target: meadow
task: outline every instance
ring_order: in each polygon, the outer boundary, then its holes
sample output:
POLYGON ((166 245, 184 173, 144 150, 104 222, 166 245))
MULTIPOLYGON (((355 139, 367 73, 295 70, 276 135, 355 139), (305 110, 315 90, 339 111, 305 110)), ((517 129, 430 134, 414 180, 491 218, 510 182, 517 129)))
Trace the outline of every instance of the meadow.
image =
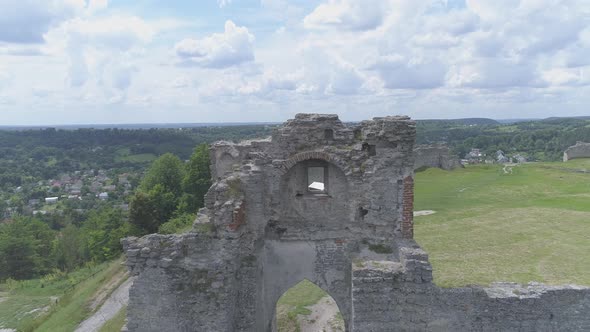
POLYGON ((531 163, 505 168, 499 165, 477 165, 451 171, 429 169, 416 173, 415 210, 435 210, 435 214, 415 217, 415 240, 428 252, 434 272, 434 282, 441 287, 454 287, 474 284, 487 285, 495 281, 506 281, 522 283, 539 282, 550 284, 567 284, 590 285, 590 159, 581 159, 568 162, 531 163))

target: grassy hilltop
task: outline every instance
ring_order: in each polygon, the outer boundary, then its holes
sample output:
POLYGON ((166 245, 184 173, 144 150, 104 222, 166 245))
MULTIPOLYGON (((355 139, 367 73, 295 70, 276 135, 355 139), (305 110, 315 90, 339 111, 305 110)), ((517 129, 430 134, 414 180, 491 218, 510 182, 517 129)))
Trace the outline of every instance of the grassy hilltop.
POLYGON ((590 286, 590 158, 561 163, 531 163, 507 168, 497 165, 487 165, 473 166, 448 172, 438 169, 429 169, 416 175, 415 210, 435 210, 435 214, 415 217, 415 239, 429 253, 434 272, 435 284, 446 287, 462 286, 470 284, 485 285, 495 281, 510 281, 524 283, 534 281, 552 284, 572 283, 590 286))

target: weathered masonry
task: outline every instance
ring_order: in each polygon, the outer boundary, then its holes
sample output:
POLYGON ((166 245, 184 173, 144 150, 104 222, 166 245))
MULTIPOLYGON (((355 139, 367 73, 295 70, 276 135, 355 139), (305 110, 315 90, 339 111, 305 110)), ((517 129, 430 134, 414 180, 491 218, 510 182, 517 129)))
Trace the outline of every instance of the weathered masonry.
POLYGON ((577 141, 576 145, 571 146, 567 149, 564 152, 563 161, 566 162, 569 160, 573 159, 582 158, 590 158, 590 143, 578 142, 577 141))
POLYGON ((414 169, 418 170, 429 167, 440 168, 446 170, 452 170, 456 168, 463 167, 458 158, 458 157, 451 154, 449 147, 444 144, 434 144, 430 145, 417 145, 414 149, 414 169))
POLYGON ((432 284, 432 270, 426 254, 413 240, 413 184, 415 123, 407 117, 386 117, 365 121, 354 127, 343 126, 336 115, 299 114, 275 131, 271 139, 238 143, 219 142, 211 147, 212 171, 216 181, 206 196, 206 207, 199 214, 192 232, 181 235, 151 235, 123 240, 129 269, 137 278, 130 291, 127 327, 131 331, 274 331, 275 303, 285 291, 303 279, 308 279, 325 290, 335 299, 344 318, 347 331, 590 331, 590 289, 574 286, 556 287, 505 284, 487 288, 442 289, 432 284))

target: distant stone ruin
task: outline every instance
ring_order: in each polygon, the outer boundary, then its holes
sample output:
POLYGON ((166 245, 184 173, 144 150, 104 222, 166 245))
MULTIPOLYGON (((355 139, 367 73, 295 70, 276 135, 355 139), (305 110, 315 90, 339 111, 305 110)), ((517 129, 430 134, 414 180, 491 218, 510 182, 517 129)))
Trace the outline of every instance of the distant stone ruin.
POLYGON ((374 118, 353 127, 346 127, 336 115, 298 114, 273 133, 272 138, 239 143, 219 142, 211 147, 212 171, 215 182, 206 195, 205 203, 190 233, 178 235, 152 235, 122 240, 129 269, 136 279, 131 289, 127 314, 129 331, 247 331, 260 332, 276 330, 275 313, 277 300, 285 291, 306 278, 333 296, 349 331, 590 331, 590 289, 575 286, 555 287, 532 285, 501 284, 489 288, 471 287, 452 289, 439 288, 432 283, 432 270, 427 254, 413 241, 414 156, 415 122, 404 116, 374 118))
POLYGON ((417 170, 430 167, 435 168, 440 168, 446 170, 452 170, 456 168, 463 167, 458 157, 451 154, 447 145, 443 144, 433 144, 431 145, 417 145, 414 149, 415 164, 413 169, 417 170))
POLYGON ((575 145, 571 146, 567 149, 565 150, 563 158, 563 161, 566 162, 569 160, 579 158, 590 158, 590 143, 586 143, 578 141, 575 145))

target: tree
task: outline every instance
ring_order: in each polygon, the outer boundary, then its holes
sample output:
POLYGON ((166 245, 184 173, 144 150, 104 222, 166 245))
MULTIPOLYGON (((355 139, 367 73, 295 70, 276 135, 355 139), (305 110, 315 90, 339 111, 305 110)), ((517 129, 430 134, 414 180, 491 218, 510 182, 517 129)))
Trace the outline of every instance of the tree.
POLYGON ((176 197, 180 197, 182 190, 182 183, 185 172, 183 163, 178 157, 170 153, 166 153, 154 161, 141 183, 140 189, 146 192, 150 191, 157 185, 161 185, 165 191, 172 193, 176 197))
POLYGON ((148 233, 153 232, 154 229, 157 230, 159 224, 156 219, 157 217, 153 207, 151 199, 148 194, 142 191, 138 191, 130 198, 129 209, 129 222, 148 233))
POLYGON ((36 219, 20 217, 9 223, 0 225, 0 278, 28 279, 49 271, 52 267, 51 254, 51 244, 56 234, 45 224, 36 219))
POLYGON ((79 228, 72 225, 67 225, 61 232, 61 236, 55 239, 54 241, 52 250, 55 263, 58 268, 65 271, 72 271, 83 263, 88 258, 84 249, 84 240, 82 236, 82 233, 79 228))
POLYGON ((0 239, 0 278, 4 279, 9 277, 17 280, 34 278, 37 274, 38 270, 38 262, 39 258, 35 251, 34 242, 31 237, 6 237, 0 239))
POLYGON ((83 235, 90 258, 97 261, 103 261, 111 259, 118 255, 122 251, 120 243, 120 239, 128 235, 128 227, 126 227, 121 210, 107 207, 97 211, 92 211, 82 228, 83 235))
POLYGON ((200 208, 204 206, 203 202, 204 196, 211 185, 210 161, 208 148, 208 144, 202 144, 196 147, 187 165, 186 175, 183 181, 183 188, 185 193, 181 199, 181 212, 194 213, 200 208))

